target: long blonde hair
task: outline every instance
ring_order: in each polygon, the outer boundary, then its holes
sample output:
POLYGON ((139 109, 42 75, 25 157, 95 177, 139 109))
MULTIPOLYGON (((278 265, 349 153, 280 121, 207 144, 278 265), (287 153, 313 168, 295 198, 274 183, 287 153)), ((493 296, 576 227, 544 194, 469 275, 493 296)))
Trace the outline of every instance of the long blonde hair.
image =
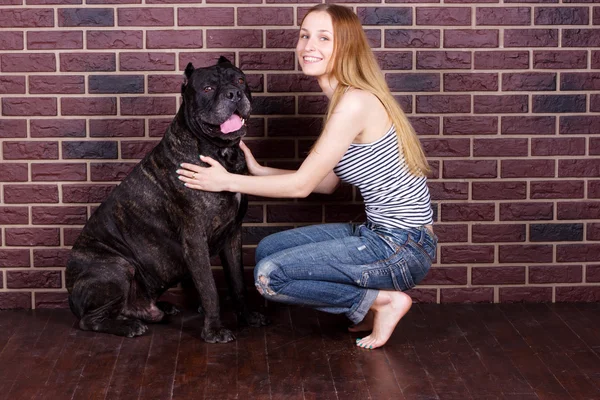
POLYGON ((396 131, 399 144, 399 151, 402 151, 409 170, 415 176, 426 176, 430 171, 426 157, 415 131, 397 102, 392 95, 370 47, 360 21, 356 15, 350 8, 334 4, 318 4, 310 9, 306 15, 312 12, 323 11, 329 14, 332 20, 334 37, 333 62, 331 74, 339 82, 331 98, 327 113, 327 121, 348 87, 358 88, 372 93, 380 100, 391 119, 396 131))

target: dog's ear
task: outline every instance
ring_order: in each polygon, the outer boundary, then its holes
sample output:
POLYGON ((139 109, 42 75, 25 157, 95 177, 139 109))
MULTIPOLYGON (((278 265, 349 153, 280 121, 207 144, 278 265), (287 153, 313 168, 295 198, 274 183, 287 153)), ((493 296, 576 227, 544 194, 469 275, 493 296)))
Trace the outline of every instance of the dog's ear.
POLYGON ((184 92, 187 85, 188 81, 192 74, 195 69, 192 63, 190 61, 186 67, 184 74, 184 80, 181 87, 181 94, 183 95, 184 92))
POLYGON ((226 63, 232 64, 226 57, 222 56, 220 56, 220 58, 218 60, 217 64, 221 64, 226 63))

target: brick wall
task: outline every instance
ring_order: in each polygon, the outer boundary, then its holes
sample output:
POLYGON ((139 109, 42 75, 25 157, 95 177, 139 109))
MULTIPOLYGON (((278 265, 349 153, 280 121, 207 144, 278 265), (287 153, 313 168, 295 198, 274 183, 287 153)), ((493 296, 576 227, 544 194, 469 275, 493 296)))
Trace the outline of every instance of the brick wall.
MULTIPOLYGON (((426 281, 411 293, 417 300, 429 302, 600 301, 600 70, 600 6, 589 5, 597 0, 467 1, 372 0, 349 4, 359 15, 388 82, 417 129, 435 172, 430 182, 440 243, 438 259, 426 281)), ((205 0, 145 0, 59 0, 0 0, 0 140, 1 144, 0 185, 0 308, 65 306, 64 267, 68 251, 92 210, 160 138, 177 108, 182 72, 188 61, 204 67, 224 54, 247 72, 254 94, 254 110, 248 143, 260 160, 279 167, 296 167, 319 132, 326 103, 315 81, 301 76, 293 52, 299 22, 312 1, 276 0, 205 0)), ((314 195, 302 200, 252 199, 245 225, 245 265, 252 266, 254 246, 266 234, 308 223, 359 221, 364 217, 358 194, 346 185, 332 196, 314 195)))

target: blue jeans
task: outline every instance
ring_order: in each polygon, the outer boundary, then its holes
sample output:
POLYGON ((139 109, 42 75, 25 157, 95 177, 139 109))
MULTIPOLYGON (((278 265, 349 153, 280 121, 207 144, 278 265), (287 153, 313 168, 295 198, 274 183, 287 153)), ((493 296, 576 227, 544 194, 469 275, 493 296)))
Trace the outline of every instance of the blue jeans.
POLYGON ((327 224, 303 227, 280 232, 264 238, 259 244, 256 250, 255 284, 265 298, 283 303, 305 305, 330 313, 344 313, 354 324, 362 321, 378 294, 379 290, 392 290, 405 291, 411 289, 425 277, 435 257, 437 238, 428 228, 420 227, 407 229, 385 228, 368 222, 362 225, 342 224, 327 224))

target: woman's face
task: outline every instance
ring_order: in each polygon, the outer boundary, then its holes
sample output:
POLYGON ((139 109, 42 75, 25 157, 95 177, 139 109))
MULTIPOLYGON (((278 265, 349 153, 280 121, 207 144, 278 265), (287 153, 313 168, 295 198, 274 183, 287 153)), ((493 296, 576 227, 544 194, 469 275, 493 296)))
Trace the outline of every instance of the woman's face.
POLYGON ((329 65, 333 55, 333 26, 331 18, 328 13, 321 11, 316 11, 308 14, 304 20, 300 30, 299 38, 296 50, 300 65, 305 75, 314 76, 321 76, 327 74, 331 71, 331 66, 329 65))

